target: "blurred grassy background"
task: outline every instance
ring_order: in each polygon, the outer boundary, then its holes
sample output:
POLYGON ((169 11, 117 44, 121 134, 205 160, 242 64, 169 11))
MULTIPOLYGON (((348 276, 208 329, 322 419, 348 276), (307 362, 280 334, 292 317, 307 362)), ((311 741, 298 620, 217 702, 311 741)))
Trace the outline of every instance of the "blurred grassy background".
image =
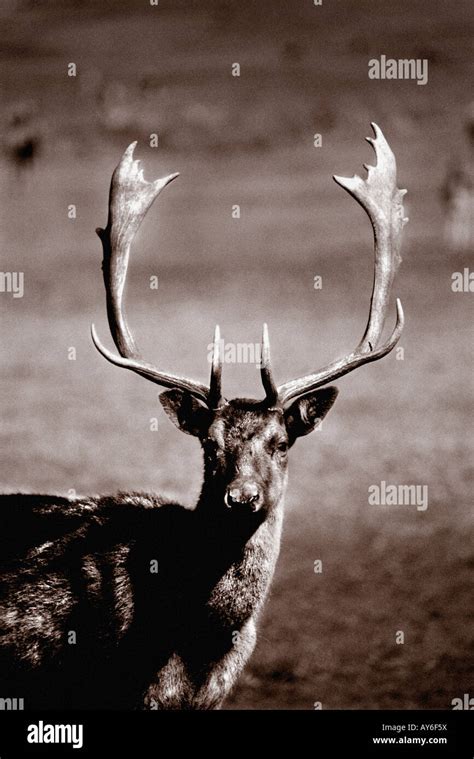
MULTIPOLYGON (((177 432, 159 411, 156 387, 106 364, 90 343, 89 323, 93 320, 107 337, 97 225, 105 225, 109 177, 127 143, 138 138, 147 179, 180 170, 181 177, 162 195, 138 234, 129 277, 128 312, 145 357, 166 369, 207 379, 207 346, 218 321, 227 342, 258 342, 263 320, 269 322, 275 374, 283 382, 352 349, 365 327, 373 266, 370 224, 361 209, 331 181, 331 174, 351 175, 373 156, 363 140, 373 119, 382 127, 398 159, 399 186, 407 188, 408 225, 395 289, 406 309, 403 362, 392 355, 338 382, 341 394, 322 431, 299 442, 293 450, 281 557, 256 651, 228 708, 312 708, 316 700, 326 708, 449 708, 452 699, 472 690, 472 578, 474 566, 472 507, 472 294, 451 292, 451 274, 471 264, 468 257, 447 251, 442 245, 439 190, 448 157, 459 142, 467 83, 472 78, 471 45, 473 13, 470 2, 332 0, 317 8, 309 2, 164 2, 153 8, 140 0, 98 2, 3 2, 0 10, 3 154, 0 177, 1 270, 25 272, 25 297, 1 294, 2 410, 2 490, 87 493, 134 489, 162 491, 192 506, 200 488, 201 466, 197 442, 177 432), (368 80, 367 60, 382 54, 399 58, 429 58, 429 83, 368 80), (367 487, 381 482, 429 485, 429 508, 368 506, 367 487), (11 160, 15 134, 11 115, 20 108, 28 114, 25 127, 35 139, 35 158, 24 167, 11 160), (147 146, 152 132, 159 133, 159 150, 147 146), (149 276, 159 275, 159 291, 149 289, 149 276), (231 219, 232 204, 241 205, 241 220, 231 219), (77 78, 66 76, 69 62, 77 63, 77 78), (241 77, 231 77, 231 63, 240 62, 241 77), (322 148, 312 147, 315 131, 323 135, 322 148), (323 559, 323 574, 312 572, 315 559, 323 559), (322 291, 312 288, 315 274, 323 277, 322 291), (158 432, 150 432, 150 417, 159 416, 158 432), (394 643, 397 630, 405 631, 405 645, 394 643), (77 205, 77 219, 68 219, 69 204, 77 205), (71 345, 78 351, 76 361, 67 360, 71 345)), ((252 365, 225 365, 225 395, 260 395, 258 373, 252 365)))

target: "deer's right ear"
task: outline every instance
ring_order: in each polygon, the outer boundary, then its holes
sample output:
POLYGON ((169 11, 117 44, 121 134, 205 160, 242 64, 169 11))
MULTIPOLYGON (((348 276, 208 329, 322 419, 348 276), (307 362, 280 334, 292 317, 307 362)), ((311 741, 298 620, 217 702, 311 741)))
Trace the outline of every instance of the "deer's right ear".
POLYGON ((167 415, 177 428, 186 433, 198 437, 205 434, 211 423, 211 413, 208 408, 190 393, 179 389, 171 389, 160 394, 159 399, 167 415))

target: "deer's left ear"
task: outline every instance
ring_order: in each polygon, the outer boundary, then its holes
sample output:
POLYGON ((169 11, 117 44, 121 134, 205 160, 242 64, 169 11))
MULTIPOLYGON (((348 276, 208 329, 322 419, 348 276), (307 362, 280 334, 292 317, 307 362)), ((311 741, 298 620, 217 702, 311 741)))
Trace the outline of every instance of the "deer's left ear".
POLYGON ((166 413, 175 426, 182 431, 197 437, 205 433, 211 422, 211 413, 208 408, 190 393, 179 389, 171 389, 160 394, 159 399, 166 413))
POLYGON ((303 436, 308 434, 318 427, 335 402, 338 392, 336 387, 331 386, 307 394, 295 401, 285 412, 285 419, 288 432, 291 443, 298 437, 303 436))

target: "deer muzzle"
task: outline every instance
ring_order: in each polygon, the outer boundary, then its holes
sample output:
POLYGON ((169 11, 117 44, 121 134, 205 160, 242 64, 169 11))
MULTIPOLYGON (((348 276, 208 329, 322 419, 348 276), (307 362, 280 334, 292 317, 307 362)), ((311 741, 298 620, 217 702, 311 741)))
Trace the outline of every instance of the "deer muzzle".
POLYGON ((242 483, 233 483, 227 488, 225 496, 225 502, 228 508, 246 507, 255 512, 261 507, 261 501, 260 492, 256 483, 252 481, 246 481, 242 483))

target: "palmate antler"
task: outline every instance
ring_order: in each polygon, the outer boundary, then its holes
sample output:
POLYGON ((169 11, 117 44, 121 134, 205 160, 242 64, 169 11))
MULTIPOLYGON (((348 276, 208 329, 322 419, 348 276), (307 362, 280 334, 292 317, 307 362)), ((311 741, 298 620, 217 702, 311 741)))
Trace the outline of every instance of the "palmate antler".
MULTIPOLYGON (((92 339, 99 352, 109 361, 118 366, 132 370, 149 380, 166 387, 183 389, 203 401, 211 408, 217 408, 225 402, 221 391, 222 357, 220 351, 220 327, 215 327, 210 383, 206 386, 191 379, 162 372, 152 365, 144 361, 137 349, 125 316, 123 298, 131 246, 134 238, 147 212, 160 192, 180 174, 176 173, 152 182, 146 182, 138 161, 132 158, 137 143, 133 142, 126 150, 112 176, 109 198, 109 212, 106 229, 96 229, 103 246, 103 272, 106 295, 108 322, 113 339, 120 355, 110 352, 100 341, 93 323, 91 329, 92 339)), ((261 374, 269 405, 273 402, 275 388, 269 368, 269 354, 268 333, 265 324, 262 339, 262 361, 261 374)))
POLYGON ((397 344, 404 326, 404 317, 401 301, 397 299, 397 319, 395 327, 388 341, 378 347, 387 313, 391 286, 400 261, 401 232, 408 219, 404 218, 402 200, 407 191, 396 188, 396 163, 395 158, 380 128, 372 122, 375 138, 366 138, 374 149, 377 161, 376 167, 364 165, 368 173, 366 181, 356 175, 350 178, 334 177, 335 181, 355 198, 367 213, 373 226, 375 255, 374 279, 369 317, 365 332, 359 344, 351 354, 330 364, 314 373, 285 383, 277 388, 279 404, 285 405, 297 397, 324 385, 352 371, 362 365, 379 359, 388 354, 397 344))
MULTIPOLYGON (((368 170, 367 179, 334 177, 335 181, 350 193, 362 206, 371 220, 374 232, 375 254, 375 271, 369 319, 363 338, 352 353, 314 373, 276 387, 271 370, 270 351, 267 326, 263 327, 262 344, 261 376, 266 395, 263 403, 268 406, 285 406, 298 397, 338 378, 364 364, 381 358, 391 351, 399 340, 404 324, 403 309, 397 298, 397 322, 389 340, 378 347, 388 307, 391 284, 401 259, 399 255, 401 233, 404 223, 402 199, 407 190, 398 190, 396 186, 396 164, 394 156, 379 127, 372 123, 375 139, 367 138, 374 148, 377 160, 377 166, 364 167, 368 170)), ((102 345, 92 324, 92 338, 96 347, 105 358, 115 365, 129 369, 162 386, 185 390, 215 409, 225 403, 221 390, 222 357, 220 353, 220 333, 218 325, 215 330, 210 385, 206 386, 193 380, 162 372, 142 359, 138 352, 124 314, 123 297, 131 245, 135 235, 148 210, 163 188, 179 175, 175 173, 151 183, 145 180, 138 161, 133 159, 135 141, 126 150, 112 177, 109 200, 109 214, 106 228, 97 230, 103 245, 103 273, 106 292, 108 321, 113 339, 120 355, 115 355, 102 345)))
POLYGON ((149 380, 166 387, 186 390, 207 403, 219 404, 221 396, 221 367, 219 326, 215 329, 212 367, 209 387, 190 379, 162 372, 142 359, 138 352, 124 314, 123 297, 131 245, 137 231, 151 205, 162 190, 177 177, 175 173, 150 183, 145 180, 138 161, 133 159, 136 141, 128 147, 112 176, 109 198, 109 213, 106 229, 96 229, 103 246, 103 274, 106 293, 108 322, 112 336, 120 356, 111 353, 99 340, 93 324, 91 330, 93 342, 101 354, 113 364, 132 370, 149 380))

